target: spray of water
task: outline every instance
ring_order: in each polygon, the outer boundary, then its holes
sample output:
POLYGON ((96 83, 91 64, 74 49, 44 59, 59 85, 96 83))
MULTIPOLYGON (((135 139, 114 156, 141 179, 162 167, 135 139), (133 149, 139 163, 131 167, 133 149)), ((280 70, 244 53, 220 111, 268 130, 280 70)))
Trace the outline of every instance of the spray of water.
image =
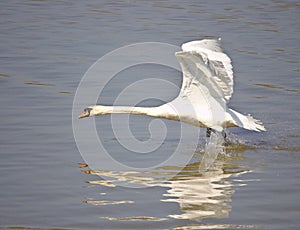
POLYGON ((201 162, 199 166, 199 171, 202 172, 203 172, 209 169, 216 159, 219 153, 220 154, 225 154, 224 145, 224 138, 222 133, 216 131, 211 133, 209 137, 207 137, 205 146, 204 150, 205 152, 201 162))

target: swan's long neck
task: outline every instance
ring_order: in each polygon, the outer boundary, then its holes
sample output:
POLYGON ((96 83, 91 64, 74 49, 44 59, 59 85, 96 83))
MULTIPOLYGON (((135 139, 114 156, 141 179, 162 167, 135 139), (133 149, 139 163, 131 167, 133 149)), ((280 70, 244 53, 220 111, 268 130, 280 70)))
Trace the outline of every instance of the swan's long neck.
MULTIPOLYGON (((188 113, 184 113, 184 111, 177 111, 175 106, 171 103, 169 103, 156 107, 143 107, 121 106, 105 106, 103 105, 91 106, 92 110, 90 112, 90 116, 99 116, 107 114, 132 114, 145 115, 158 118, 163 118, 171 120, 179 121, 187 123, 196 126, 202 127, 206 127, 205 123, 201 123, 198 119, 192 116, 188 113)), ((190 107, 186 107, 189 108, 190 110, 190 107)))
POLYGON ((108 114, 134 114, 145 115, 155 117, 165 118, 174 120, 176 119, 169 118, 174 116, 173 113, 174 113, 170 108, 170 107, 161 106, 157 107, 142 107, 122 106, 109 106, 97 105, 99 106, 94 106, 93 111, 94 109, 94 114, 92 115, 96 116, 108 114))

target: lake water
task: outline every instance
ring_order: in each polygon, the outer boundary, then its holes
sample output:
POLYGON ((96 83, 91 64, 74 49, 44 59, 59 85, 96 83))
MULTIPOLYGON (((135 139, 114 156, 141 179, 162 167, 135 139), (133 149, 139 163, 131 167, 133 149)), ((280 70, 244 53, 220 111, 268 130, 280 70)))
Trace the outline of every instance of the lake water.
MULTIPOLYGON (((0 59, 0 130, 0 229, 213 229, 300 229, 300 127, 299 123, 300 69, 300 5, 298 1, 280 1, 276 0, 256 1, 142 1, 127 0, 109 1, 80 1, 13 0, 0 3, 1 16, 0 59), (198 171, 204 141, 204 129, 196 151, 188 151, 189 141, 185 143, 187 150, 182 152, 182 156, 191 156, 191 160, 181 171, 177 165, 161 168, 159 172, 143 171, 124 172, 99 169, 79 168, 77 163, 85 163, 74 141, 72 125, 72 108, 74 96, 79 83, 88 68, 103 55, 122 46, 140 42, 160 42, 179 46, 183 43, 191 40, 222 37, 222 45, 233 61, 235 73, 235 91, 229 106, 244 113, 250 113, 264 122, 268 132, 257 133, 239 129, 228 130, 231 137, 240 143, 228 147, 228 156, 219 157, 211 169, 203 173, 198 171)), ((176 122, 164 121, 168 132, 161 149, 153 154, 134 154, 122 146, 114 136, 109 116, 95 118, 99 137, 115 159, 125 164, 144 167, 163 161, 173 152, 180 138, 178 131, 180 127, 176 122)), ((138 80, 153 77, 165 80, 181 87, 181 73, 169 68, 149 64, 131 68, 116 75, 102 92, 99 102, 111 105, 123 89, 138 80)), ((176 89, 153 83, 148 93, 138 89, 122 100, 130 105, 146 95, 156 99, 140 102, 148 106, 171 100, 178 93, 176 89)), ((150 139, 148 127, 151 117, 130 116, 130 127, 134 136, 141 141, 150 139)), ((84 119, 82 124, 90 124, 95 119, 84 119)), ((126 135, 121 140, 126 143, 126 135)), ((89 132, 85 137, 89 141, 89 132)), ((120 130, 124 128, 120 123, 120 130)))

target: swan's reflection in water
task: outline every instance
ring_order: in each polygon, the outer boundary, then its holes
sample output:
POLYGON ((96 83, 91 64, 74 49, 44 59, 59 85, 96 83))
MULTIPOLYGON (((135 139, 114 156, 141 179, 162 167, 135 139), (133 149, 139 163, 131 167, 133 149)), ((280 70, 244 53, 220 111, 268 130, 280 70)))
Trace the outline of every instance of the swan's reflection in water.
POLYGON ((178 219, 191 219, 198 220, 210 217, 211 218, 224 218, 228 217, 231 207, 229 203, 231 200, 231 196, 234 192, 234 187, 242 185, 240 182, 238 184, 227 179, 234 174, 236 176, 249 171, 229 172, 224 171, 223 165, 218 162, 208 171, 197 175, 196 171, 199 166, 199 162, 196 163, 187 166, 188 170, 184 170, 170 181, 170 188, 164 196, 167 198, 161 201, 168 202, 177 202, 180 207, 181 214, 172 214, 168 216, 170 217, 178 219))
MULTIPOLYGON (((242 166, 243 156, 227 157, 219 157, 219 158, 209 170, 205 172, 199 172, 199 167, 200 161, 195 162, 188 165, 175 176, 170 179, 167 175, 174 175, 174 172, 178 170, 178 167, 172 166, 158 169, 152 172, 120 172, 112 171, 90 170, 86 171, 86 173, 96 174, 105 179, 99 180, 89 181, 90 184, 98 184, 104 186, 114 187, 120 185, 130 187, 135 185, 152 186, 158 186, 167 188, 166 192, 163 196, 162 202, 174 202, 179 204, 179 210, 175 213, 169 213, 160 220, 172 219, 199 220, 207 218, 227 218, 231 210, 230 201, 236 187, 245 185, 245 181, 237 180, 238 175, 250 172, 250 170, 242 166)), ((103 204, 107 205, 108 203, 104 201, 89 201, 86 203, 97 204, 103 204)), ((115 201, 116 204, 129 203, 134 203, 134 201, 115 201)), ((197 153, 199 157, 202 153, 197 153)), ((137 218, 132 216, 133 220, 137 218)))

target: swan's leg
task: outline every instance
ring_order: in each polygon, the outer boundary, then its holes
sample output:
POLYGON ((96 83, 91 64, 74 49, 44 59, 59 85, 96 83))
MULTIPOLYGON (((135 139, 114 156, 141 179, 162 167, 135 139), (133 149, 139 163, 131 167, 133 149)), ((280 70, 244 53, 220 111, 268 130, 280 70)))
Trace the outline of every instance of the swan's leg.
MULTIPOLYGON (((217 132, 215 130, 211 128, 207 128, 206 135, 207 139, 208 138, 210 137, 212 132, 216 133, 214 132, 217 132)), ((227 135, 224 129, 221 133, 224 139, 224 145, 227 145, 228 141, 227 139, 227 135)))
POLYGON ((226 141, 227 135, 224 129, 221 133, 225 141, 226 141))
POLYGON ((224 129, 221 133, 224 139, 224 141, 223 145, 226 146, 227 146, 229 142, 228 143, 227 135, 224 129))
POLYGON ((215 131, 211 128, 207 128, 206 132, 206 136, 208 139, 211 135, 211 132, 215 131))

